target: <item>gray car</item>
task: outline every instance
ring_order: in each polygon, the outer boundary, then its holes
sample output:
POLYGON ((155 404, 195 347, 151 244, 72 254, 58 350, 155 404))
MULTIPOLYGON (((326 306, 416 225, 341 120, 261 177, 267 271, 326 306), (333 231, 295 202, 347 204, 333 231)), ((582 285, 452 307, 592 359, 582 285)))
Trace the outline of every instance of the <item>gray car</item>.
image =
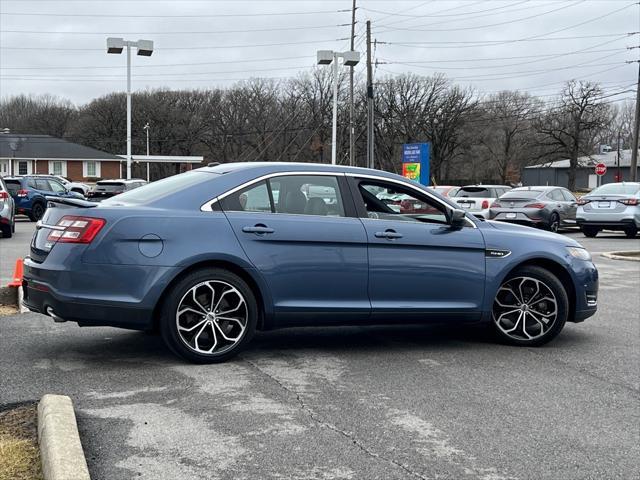
POLYGON ((10 238, 15 231, 15 206, 14 201, 3 179, 0 176, 0 231, 4 238, 10 238))
POLYGON ((492 204, 490 211, 490 219, 541 227, 555 232, 562 227, 576 226, 577 198, 566 188, 545 186, 516 187, 500 197, 492 204))
POLYGON ((580 199, 577 215, 577 222, 585 236, 594 237, 603 229, 624 231, 627 237, 634 238, 640 229, 640 183, 634 182, 620 182, 602 185, 580 199))

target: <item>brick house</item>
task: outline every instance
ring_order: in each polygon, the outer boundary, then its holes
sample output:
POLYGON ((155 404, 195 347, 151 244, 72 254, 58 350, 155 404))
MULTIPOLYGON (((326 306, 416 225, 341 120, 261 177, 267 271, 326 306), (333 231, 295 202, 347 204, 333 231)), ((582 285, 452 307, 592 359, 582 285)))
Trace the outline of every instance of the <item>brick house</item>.
POLYGON ((98 178, 121 178, 122 157, 47 135, 34 135, 11 133, 0 133, 0 176, 34 174, 32 173, 62 175, 74 181, 93 181, 98 178))

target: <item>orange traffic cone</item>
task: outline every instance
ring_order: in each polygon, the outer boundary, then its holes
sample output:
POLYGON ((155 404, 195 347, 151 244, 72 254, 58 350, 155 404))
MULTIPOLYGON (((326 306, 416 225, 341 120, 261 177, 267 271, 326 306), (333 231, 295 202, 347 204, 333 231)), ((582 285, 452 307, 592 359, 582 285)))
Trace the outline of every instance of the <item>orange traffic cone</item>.
POLYGON ((22 258, 16 259, 16 263, 13 276, 13 281, 7 284, 8 287, 18 287, 22 286, 23 276, 24 263, 22 258))

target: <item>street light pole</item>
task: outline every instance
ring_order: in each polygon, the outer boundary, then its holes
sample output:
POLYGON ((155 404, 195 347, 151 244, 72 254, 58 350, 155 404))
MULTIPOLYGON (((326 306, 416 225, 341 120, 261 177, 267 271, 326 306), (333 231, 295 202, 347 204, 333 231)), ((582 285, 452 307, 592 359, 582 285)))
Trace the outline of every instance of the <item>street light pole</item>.
MULTIPOLYGON (((149 133, 150 125, 148 121, 143 128, 146 132, 146 156, 149 157, 150 153, 149 142, 149 133)), ((149 165, 150 163, 148 158, 147 158, 146 167, 146 172, 147 182, 151 181, 150 180, 150 169, 149 165)))
POLYGON ((343 58, 343 65, 351 67, 356 65, 359 61, 359 52, 352 51, 342 52, 336 52, 328 50, 317 51, 317 63, 320 65, 327 65, 333 63, 333 110, 332 133, 332 164, 336 165, 337 149, 337 110, 339 58, 343 58))
POLYGON ((132 118, 131 93, 131 47, 137 47, 137 55, 142 56, 151 56, 153 52, 153 41, 147 40, 129 41, 122 38, 109 37, 107 40, 107 53, 112 54, 120 54, 126 46, 127 66, 127 90, 126 94, 127 114, 126 118, 127 124, 127 152, 126 156, 127 164, 127 169, 126 178, 131 180, 131 122, 132 118))
POLYGON ((127 43, 127 82, 126 105, 127 111, 126 115, 127 117, 127 165, 126 178, 131 180, 131 167, 132 161, 131 142, 132 138, 131 133, 131 126, 132 116, 131 112, 132 108, 131 101, 131 46, 127 43))
POLYGON ((332 132, 332 165, 336 165, 337 145, 337 108, 338 86, 338 54, 334 51, 333 60, 333 109, 332 132))

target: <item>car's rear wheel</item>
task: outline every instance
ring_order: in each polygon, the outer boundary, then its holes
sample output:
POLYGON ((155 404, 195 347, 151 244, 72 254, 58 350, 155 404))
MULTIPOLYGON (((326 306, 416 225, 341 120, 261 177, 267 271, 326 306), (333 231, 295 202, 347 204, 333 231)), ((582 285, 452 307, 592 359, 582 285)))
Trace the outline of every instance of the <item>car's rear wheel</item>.
POLYGON ((584 235, 589 238, 593 238, 596 237, 600 230, 598 228, 591 226, 582 226, 581 229, 584 235))
POLYGON ((517 269, 508 276, 499 289, 494 300, 492 312, 493 325, 498 336, 501 340, 514 345, 537 346, 547 343, 558 335, 567 321, 569 306, 567 293, 558 278, 546 269, 533 266, 525 266, 517 269))
POLYGON ((552 213, 549 222, 547 226, 547 229, 552 232, 556 232, 559 230, 560 226, 560 219, 558 214, 556 213, 552 213))
POLYGON ((629 238, 635 238, 637 234, 638 230, 636 226, 634 224, 633 226, 627 227, 624 229, 625 235, 629 238))
POLYGON ((38 202, 34 204, 33 205, 29 217, 32 221, 36 221, 40 220, 43 216, 45 211, 45 207, 42 203, 38 202))
POLYGON ((161 314, 160 328, 163 339, 174 353, 194 363, 213 363, 222 362, 236 355, 252 338, 256 328, 258 313, 255 297, 250 287, 238 276, 225 270, 214 268, 207 268, 190 273, 176 284, 169 293, 164 302, 161 314))
POLYGON ((7 225, 3 225, 1 226, 2 230, 2 236, 5 238, 11 238, 13 234, 14 229, 13 229, 12 225, 8 224, 7 225))

